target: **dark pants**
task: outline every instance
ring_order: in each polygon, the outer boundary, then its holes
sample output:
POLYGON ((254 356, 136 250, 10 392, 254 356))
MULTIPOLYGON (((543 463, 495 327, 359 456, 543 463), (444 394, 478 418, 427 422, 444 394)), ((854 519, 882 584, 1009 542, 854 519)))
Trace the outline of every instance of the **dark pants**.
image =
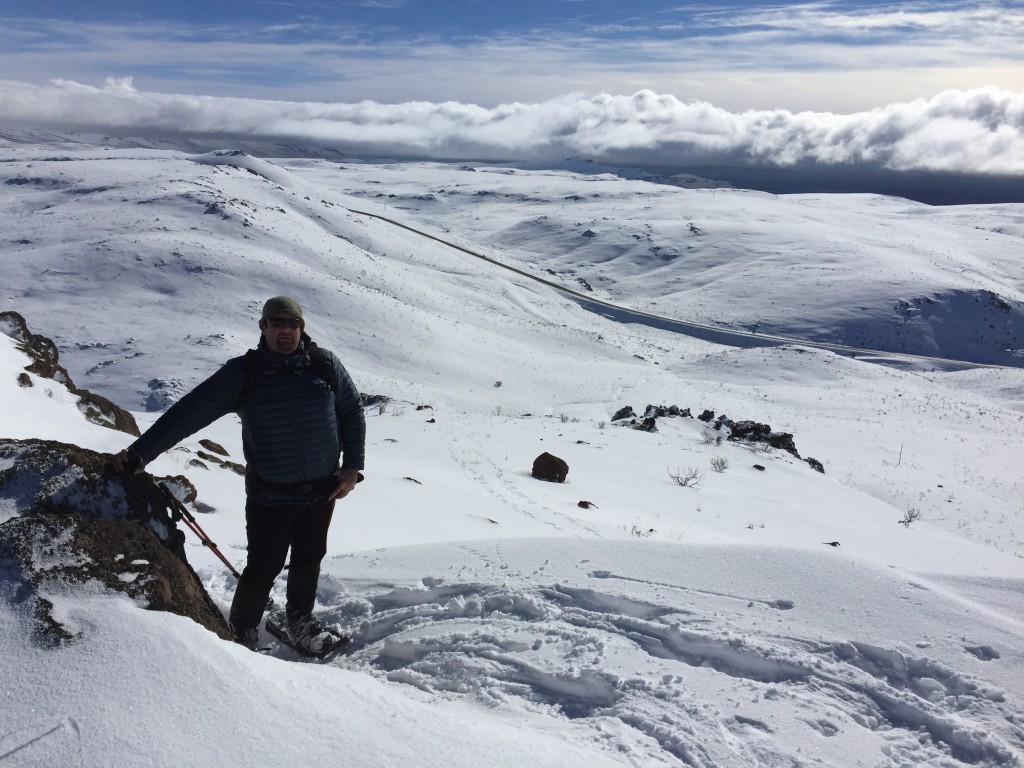
POLYGON ((284 568, 289 549, 291 553, 286 594, 288 612, 308 613, 313 609, 321 562, 327 551, 327 535, 333 513, 334 501, 325 501, 312 504, 267 506, 248 500, 246 504, 247 563, 238 582, 229 615, 232 624, 241 628, 257 627, 262 617, 275 579, 284 568))

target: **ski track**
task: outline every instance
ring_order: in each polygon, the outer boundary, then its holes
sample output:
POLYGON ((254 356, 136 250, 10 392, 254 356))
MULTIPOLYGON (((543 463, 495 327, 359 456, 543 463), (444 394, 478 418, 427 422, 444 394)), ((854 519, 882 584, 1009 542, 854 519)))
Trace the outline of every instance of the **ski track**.
MULTIPOLYGON (((1024 743, 1024 720, 1005 711, 1003 692, 926 656, 912 657, 900 650, 851 640, 808 639, 769 632, 750 618, 793 609, 792 603, 648 582, 657 599, 647 602, 614 594, 615 575, 577 563, 584 584, 550 583, 545 560, 530 574, 513 570, 503 561, 500 541, 456 545, 475 565, 455 568, 450 578, 425 577, 415 586, 343 580, 325 572, 318 595, 324 623, 341 626, 353 639, 347 649, 327 662, 445 698, 468 698, 488 708, 519 710, 570 719, 595 730, 595 737, 630 755, 642 754, 642 764, 704 768, 726 765, 831 765, 807 754, 797 760, 787 749, 793 729, 812 729, 824 739, 859 739, 866 730, 881 746, 871 765, 932 766, 1019 766, 1024 743), (712 615, 698 615, 687 605, 686 594, 694 592, 711 599, 712 615), (708 704, 707 688, 727 691, 735 712, 708 704), (795 705, 816 715, 795 722, 788 714, 795 705), (627 656, 636 672, 624 677, 605 670, 622 668, 627 656)), ((235 579, 206 573, 207 586, 226 606, 235 579)), ((1000 658, 996 649, 963 647, 983 662, 1000 658)), ((277 647, 272 654, 291 661, 305 661, 289 649, 277 647)), ((353 556, 372 566, 381 556, 365 553, 353 556)), ((285 580, 275 586, 275 600, 283 601, 285 580)))

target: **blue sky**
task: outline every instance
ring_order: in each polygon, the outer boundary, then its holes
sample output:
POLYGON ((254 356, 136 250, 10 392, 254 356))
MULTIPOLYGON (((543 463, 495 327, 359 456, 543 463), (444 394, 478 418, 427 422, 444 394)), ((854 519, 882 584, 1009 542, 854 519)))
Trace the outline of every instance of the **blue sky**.
POLYGON ((702 5, 681 0, 346 0, 152 2, 4 0, 0 5, 0 121, 109 133, 226 135, 327 143, 351 152, 442 157, 539 159, 574 154, 623 163, 752 162, 783 165, 805 162, 1024 174, 1024 1, 938 2, 738 2, 702 5))
POLYGON ((779 3, 751 1, 709 5, 659 0, 357 0, 334 2, 315 0, 226 0, 149 2, 4 0, 0 8, 0 78, 33 83, 59 79, 99 85, 107 78, 132 78, 135 86, 147 91, 312 101, 459 101, 489 106, 516 101, 541 101, 567 94, 632 94, 644 88, 686 99, 702 99, 728 109, 770 108, 852 111, 932 95, 946 89, 989 85, 1024 91, 1024 6, 1019 2, 837 2, 779 3))

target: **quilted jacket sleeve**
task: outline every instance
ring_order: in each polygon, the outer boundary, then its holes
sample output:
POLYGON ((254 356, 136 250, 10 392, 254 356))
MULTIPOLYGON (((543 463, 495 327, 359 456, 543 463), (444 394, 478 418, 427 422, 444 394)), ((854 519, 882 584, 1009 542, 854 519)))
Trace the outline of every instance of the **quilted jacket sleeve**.
POLYGON ((229 361, 215 373, 182 398, 169 409, 139 438, 129 448, 147 464, 182 440, 202 429, 224 415, 235 411, 245 376, 245 358, 239 357, 229 361))

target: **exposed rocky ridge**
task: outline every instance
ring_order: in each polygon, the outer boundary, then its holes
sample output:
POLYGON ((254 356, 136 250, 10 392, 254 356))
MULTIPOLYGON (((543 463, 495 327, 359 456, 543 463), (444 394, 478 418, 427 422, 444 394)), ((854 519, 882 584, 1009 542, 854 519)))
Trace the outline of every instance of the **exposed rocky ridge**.
MULTIPOLYGON (((0 332, 16 340, 20 349, 31 357, 33 361, 25 370, 44 378, 49 378, 62 384, 72 393, 79 397, 78 406, 88 421, 138 437, 140 432, 133 416, 106 398, 75 386, 68 372, 59 362, 59 352, 54 342, 47 337, 32 333, 28 328, 25 320, 18 312, 3 310, 0 314, 0 332)), ((32 386, 31 378, 21 373, 18 379, 20 386, 32 386)))
MULTIPOLYGON (((763 444, 769 447, 786 451, 796 458, 801 459, 818 472, 824 473, 824 465, 816 459, 809 457, 805 459, 798 453, 793 434, 773 431, 770 425, 748 420, 734 421, 723 414, 716 416, 714 411, 706 409, 695 418, 706 423, 716 431, 727 430, 727 440, 763 444)), ((675 405, 647 405, 643 417, 638 417, 631 406, 626 406, 616 411, 612 418, 612 423, 621 426, 629 426, 635 429, 650 432, 657 431, 656 419, 668 417, 693 417, 689 408, 681 408, 675 405)))
MULTIPOLYGON (((53 601, 73 598, 79 588, 101 589, 126 594, 145 609, 166 611, 188 617, 226 639, 231 635, 225 619, 186 560, 183 534, 173 523, 166 500, 151 475, 110 475, 106 469, 109 456, 55 441, 0 439, 0 521, 0 582, 14 583, 18 602, 30 613, 38 643, 56 646, 73 640, 82 633, 62 623, 53 601)), ((177 494, 192 487, 184 477, 175 477, 170 484, 177 494)))

